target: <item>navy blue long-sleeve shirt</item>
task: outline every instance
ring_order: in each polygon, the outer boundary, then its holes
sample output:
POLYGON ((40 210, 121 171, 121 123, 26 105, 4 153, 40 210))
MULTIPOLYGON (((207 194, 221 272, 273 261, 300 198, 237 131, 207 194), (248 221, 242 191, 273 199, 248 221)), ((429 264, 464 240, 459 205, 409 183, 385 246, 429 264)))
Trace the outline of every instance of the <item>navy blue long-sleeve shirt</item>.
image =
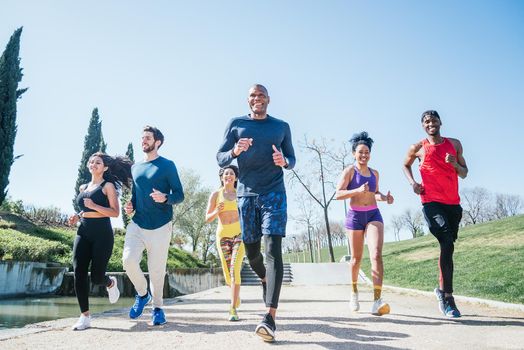
POLYGON ((131 170, 133 179, 132 196, 131 202, 135 211, 134 215, 132 219, 140 228, 152 230, 156 229, 166 224, 172 219, 173 213, 172 205, 180 203, 184 200, 184 194, 175 163, 163 157, 160 156, 152 161, 145 161, 134 164, 131 170), (154 201, 150 195, 153 191, 153 188, 168 195, 166 203, 158 203, 154 201))
POLYGON ((236 158, 239 169, 239 175, 237 193, 238 197, 251 196, 273 192, 285 192, 284 177, 282 168, 274 164, 272 144, 283 153, 287 163, 287 169, 292 169, 296 161, 292 141, 291 132, 288 123, 269 115, 264 119, 253 119, 247 115, 232 119, 226 128, 223 142, 218 151, 217 156, 218 165, 222 167, 227 166, 236 158), (252 138, 253 142, 247 151, 242 152, 238 157, 234 158, 231 152, 239 138, 252 138))

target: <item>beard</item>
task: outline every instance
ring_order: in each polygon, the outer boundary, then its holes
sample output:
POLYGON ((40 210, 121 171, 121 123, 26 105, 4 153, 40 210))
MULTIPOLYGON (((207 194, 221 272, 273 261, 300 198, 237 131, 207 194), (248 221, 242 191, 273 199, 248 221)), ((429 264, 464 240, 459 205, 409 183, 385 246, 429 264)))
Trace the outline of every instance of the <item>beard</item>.
POLYGON ((142 149, 144 153, 149 153, 155 150, 155 146, 154 144, 152 145, 144 145, 143 144, 142 149))

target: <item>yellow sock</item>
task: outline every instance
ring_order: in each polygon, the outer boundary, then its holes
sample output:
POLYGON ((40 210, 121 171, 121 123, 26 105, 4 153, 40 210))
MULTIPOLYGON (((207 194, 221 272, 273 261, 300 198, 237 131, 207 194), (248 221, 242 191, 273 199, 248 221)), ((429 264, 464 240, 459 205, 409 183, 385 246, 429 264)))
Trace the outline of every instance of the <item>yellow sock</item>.
POLYGON ((382 286, 374 285, 374 299, 375 301, 379 299, 380 299, 381 296, 382 286))
POLYGON ((353 293, 357 293, 358 291, 357 286, 357 282, 352 282, 352 291, 353 293))

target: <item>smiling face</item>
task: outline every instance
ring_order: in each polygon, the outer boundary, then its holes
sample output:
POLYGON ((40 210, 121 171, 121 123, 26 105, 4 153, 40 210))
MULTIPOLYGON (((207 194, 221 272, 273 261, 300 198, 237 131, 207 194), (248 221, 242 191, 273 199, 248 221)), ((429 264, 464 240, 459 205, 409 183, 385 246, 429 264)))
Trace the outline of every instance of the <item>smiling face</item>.
POLYGON ((267 90, 263 86, 255 85, 249 90, 248 101, 249 106, 254 115, 265 115, 267 112, 267 107, 270 101, 267 90))
POLYGON ((102 158, 98 156, 92 156, 89 160, 87 164, 88 169, 91 174, 94 175, 102 175, 108 168, 104 163, 102 158))
POLYGON ((440 127, 442 124, 440 118, 430 115, 426 115, 422 120, 422 126, 426 133, 430 136, 439 136, 440 134, 440 127))
POLYGON ((144 133, 143 131, 141 142, 142 140, 142 149, 144 153, 149 153, 153 151, 157 150, 161 143, 159 140, 155 141, 153 132, 145 131, 144 133))
POLYGON ((358 144, 353 154, 353 155, 356 161, 357 162, 361 165, 366 165, 368 162, 370 158, 370 150, 368 146, 364 144, 358 144))
POLYGON ((228 185, 234 186, 234 185, 236 181, 236 175, 232 168, 228 168, 226 169, 225 169, 221 177, 222 186, 224 186, 224 187, 228 185))

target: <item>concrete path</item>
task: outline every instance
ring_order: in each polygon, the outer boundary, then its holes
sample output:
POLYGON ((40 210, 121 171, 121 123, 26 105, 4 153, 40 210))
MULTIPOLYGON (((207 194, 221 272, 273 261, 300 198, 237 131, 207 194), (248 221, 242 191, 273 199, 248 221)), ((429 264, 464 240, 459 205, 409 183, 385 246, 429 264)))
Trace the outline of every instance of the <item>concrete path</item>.
POLYGON ((276 345, 279 349, 513 349, 522 349, 524 345, 524 311, 508 310, 463 302, 457 303, 463 314, 462 319, 446 319, 438 312, 436 300, 431 296, 388 290, 384 290, 384 298, 391 304, 392 314, 380 317, 370 315, 372 295, 369 290, 361 292, 361 312, 350 313, 348 303, 349 286, 285 286, 282 291, 281 302, 277 319, 277 342, 270 344, 264 343, 252 332, 264 313, 260 287, 241 287, 242 304, 239 310, 240 322, 227 322, 229 289, 221 287, 180 298, 168 300, 165 309, 169 322, 163 326, 150 326, 150 308, 138 321, 127 319, 127 310, 118 310, 98 315, 92 321, 93 328, 83 331, 72 331, 69 326, 76 320, 66 319, 27 326, 23 329, 0 332, 0 349, 178 349, 231 349, 268 349, 276 345))

